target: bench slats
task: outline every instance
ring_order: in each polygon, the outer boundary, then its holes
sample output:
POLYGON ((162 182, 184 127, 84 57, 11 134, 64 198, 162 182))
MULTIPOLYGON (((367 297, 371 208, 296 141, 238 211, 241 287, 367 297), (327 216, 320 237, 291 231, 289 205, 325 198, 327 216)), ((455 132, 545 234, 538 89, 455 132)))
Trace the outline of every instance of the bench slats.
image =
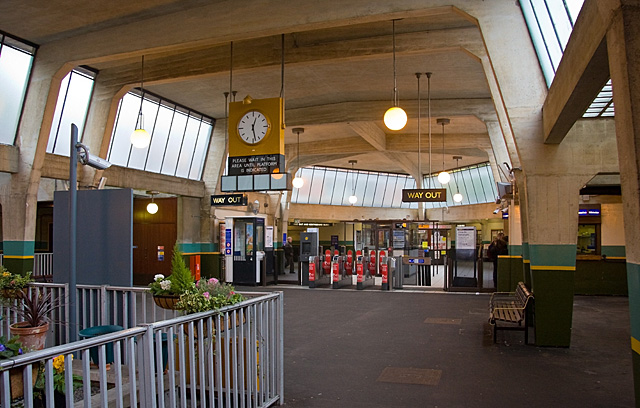
POLYGON ((492 295, 490 301, 490 312, 489 321, 494 327, 494 343, 496 340, 496 330, 519 329, 525 331, 525 344, 528 340, 527 330, 528 328, 526 310, 529 302, 534 296, 526 287, 523 282, 519 282, 515 292, 497 292, 492 295), (497 321, 502 321, 510 323, 517 323, 519 327, 498 327, 497 321), (525 323, 524 327, 521 327, 523 320, 525 323))

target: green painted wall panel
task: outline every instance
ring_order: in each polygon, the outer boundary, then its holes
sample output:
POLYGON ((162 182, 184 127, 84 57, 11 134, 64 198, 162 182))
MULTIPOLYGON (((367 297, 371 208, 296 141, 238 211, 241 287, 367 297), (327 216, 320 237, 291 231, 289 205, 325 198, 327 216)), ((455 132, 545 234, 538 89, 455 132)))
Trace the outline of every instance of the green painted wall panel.
POLYGON ((631 325, 631 336, 640 341, 640 265, 632 263, 627 263, 627 276, 628 284, 629 306, 631 325))
POLYGON ((520 256, 522 256, 523 252, 522 246, 520 245, 508 245, 509 255, 520 256))
POLYGON ((529 244, 529 257, 532 266, 575 266, 576 258, 576 245, 551 245, 529 244))
POLYGON ((625 296, 628 294, 626 261, 622 260, 576 260, 575 285, 575 294, 584 295, 621 295, 625 296))
POLYGON ((542 270, 532 269, 532 291, 534 295, 536 338, 536 345, 541 346, 570 347, 571 335, 574 289, 574 271, 542 270))
POLYGON ((626 250, 625 246, 608 246, 602 245, 601 250, 602 255, 606 255, 608 257, 625 257, 626 255, 626 250))
POLYGON ((35 247, 35 241, 3 241, 3 252, 5 256, 33 256, 35 247))
POLYGON ((519 256, 500 256, 498 259, 498 280, 497 291, 504 292, 514 292, 518 282, 523 281, 523 267, 522 258, 519 256))
POLYGON ((6 255, 3 259, 3 266, 10 272, 16 274, 25 274, 28 272, 33 271, 34 261, 33 257, 27 258, 7 258, 6 255))

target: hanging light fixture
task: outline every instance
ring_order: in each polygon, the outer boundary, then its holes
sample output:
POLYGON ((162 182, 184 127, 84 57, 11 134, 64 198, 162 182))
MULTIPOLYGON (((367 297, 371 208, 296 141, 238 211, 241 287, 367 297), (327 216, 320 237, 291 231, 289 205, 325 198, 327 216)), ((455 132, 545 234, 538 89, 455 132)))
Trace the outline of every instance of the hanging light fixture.
POLYGON ((445 145, 444 142, 445 134, 444 129, 445 125, 450 123, 450 119, 446 118, 438 118, 437 123, 442 125, 442 171, 438 175, 438 181, 442 184, 447 184, 450 180, 450 175, 445 169, 445 159, 444 161, 445 153, 444 149, 445 145))
MULTIPOLYGON (((296 173, 301 170, 300 169, 299 163, 300 164, 299 156, 300 158, 300 153, 299 149, 300 141, 299 137, 300 133, 304 133, 304 128, 293 128, 292 131, 297 134, 297 169, 296 173)), ((293 179, 292 184, 294 188, 301 188, 304 184, 304 179, 301 177, 297 176, 293 179)))
MULTIPOLYGON (((453 195, 453 198, 454 202, 459 203, 463 200, 463 196, 462 195, 459 191, 459 183, 456 179, 456 188, 457 192, 453 195)), ((456 160, 456 168, 458 168, 459 167, 458 162, 463 157, 461 156, 452 156, 454 157, 452 158, 456 160)), ((455 174, 454 172, 454 176, 455 178, 455 174)))
POLYGON ((142 56, 141 73, 141 84, 140 88, 142 93, 141 96, 141 101, 135 129, 130 138, 131 144, 136 148, 145 148, 149 145, 151 137, 148 132, 144 129, 142 109, 144 98, 144 55, 142 56))
POLYGON ((148 213, 153 215, 157 213, 159 208, 157 204, 154 201, 154 195, 158 193, 155 192, 149 192, 147 193, 151 194, 151 203, 148 204, 146 208, 148 213))
POLYGON ((354 181, 355 175, 354 170, 354 166, 357 162, 357 160, 348 160, 351 165, 352 169, 351 174, 352 172, 352 178, 351 182, 352 186, 352 195, 348 198, 349 204, 354 205, 357 201, 357 197, 355 194, 355 179, 354 181))
POLYGON ((393 68, 394 90, 394 97, 393 104, 395 105, 387 110, 384 115, 384 124, 391 130, 401 130, 407 124, 407 115, 405 111, 398 106, 398 98, 396 74, 395 33, 395 20, 392 20, 392 24, 393 58, 393 68))

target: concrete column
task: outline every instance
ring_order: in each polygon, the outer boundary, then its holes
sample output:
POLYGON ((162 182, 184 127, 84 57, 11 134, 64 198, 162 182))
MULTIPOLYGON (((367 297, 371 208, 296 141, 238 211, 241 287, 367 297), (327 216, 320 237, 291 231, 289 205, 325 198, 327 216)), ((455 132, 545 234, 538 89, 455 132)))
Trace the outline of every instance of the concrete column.
POLYGON ((3 213, 3 232, 4 264, 12 273, 24 273, 33 269, 33 259, 35 243, 35 229, 38 189, 50 130, 61 81, 71 68, 60 63, 49 62, 39 57, 39 51, 34 63, 19 127, 16 143, 20 150, 19 168, 17 173, 11 174, 10 178, 3 178, 0 187, 0 201, 3 213))
POLYGON ((631 342, 636 400, 636 406, 640 405, 640 230, 637 225, 640 218, 640 40, 640 7, 637 1, 622 1, 623 5, 606 35, 611 77, 614 88, 615 122, 618 148, 625 230, 629 300, 629 308, 631 324, 631 342))
MULTIPOLYGON (((582 123, 575 126, 560 145, 544 145, 541 108, 548 93, 521 11, 513 9, 513 4, 506 2, 494 5, 492 14, 478 16, 479 24, 487 50, 487 57, 482 59, 510 159, 513 167, 520 169, 514 171, 519 193, 523 244, 528 252, 532 277, 532 287, 536 300, 536 344, 547 346, 570 346, 573 299, 573 272, 575 268, 579 188, 594 175, 617 165, 617 157, 609 153, 614 141, 605 130, 592 123, 582 123), (510 38, 508 45, 503 39, 510 38)), ((510 231, 510 240, 516 235, 510 231)))

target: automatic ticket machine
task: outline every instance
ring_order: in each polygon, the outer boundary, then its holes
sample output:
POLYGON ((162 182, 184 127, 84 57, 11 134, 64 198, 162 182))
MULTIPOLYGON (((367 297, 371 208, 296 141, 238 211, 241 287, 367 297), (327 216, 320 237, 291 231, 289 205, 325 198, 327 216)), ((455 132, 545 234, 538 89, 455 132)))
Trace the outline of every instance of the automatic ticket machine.
POLYGON ((264 247, 265 229, 264 219, 256 217, 228 217, 225 221, 225 259, 226 281, 231 282, 235 285, 256 285, 261 283, 261 274, 262 262, 265 257, 264 247))
POLYGON ((314 281, 320 271, 318 271, 319 245, 318 236, 318 232, 301 232, 300 237, 300 251, 301 273, 301 284, 304 286, 309 286, 310 282, 310 276, 313 272, 314 281))

